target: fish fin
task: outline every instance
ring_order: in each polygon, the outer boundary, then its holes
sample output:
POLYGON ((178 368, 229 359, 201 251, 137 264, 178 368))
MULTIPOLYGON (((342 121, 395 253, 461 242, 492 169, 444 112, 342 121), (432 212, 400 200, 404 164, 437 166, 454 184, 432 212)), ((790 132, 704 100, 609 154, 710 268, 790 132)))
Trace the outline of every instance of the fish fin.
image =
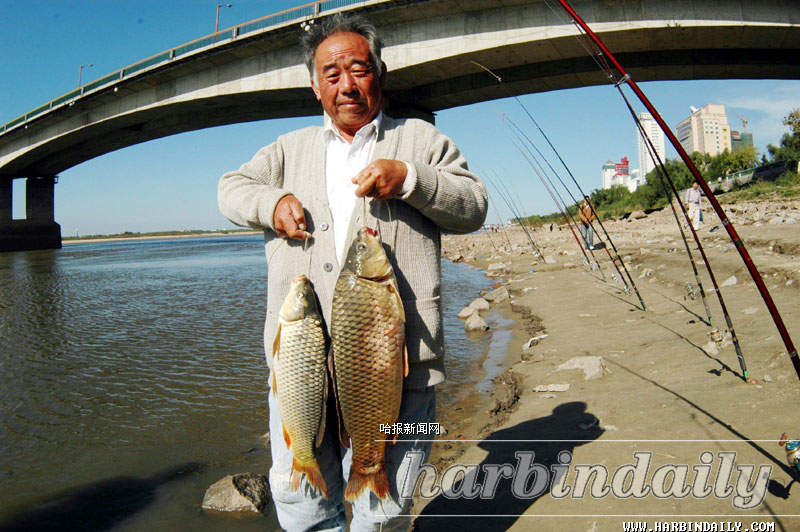
POLYGON ((322 475, 319 465, 316 461, 307 465, 301 465, 293 458, 291 474, 291 484, 292 490, 296 491, 299 487, 303 472, 309 484, 317 493, 321 493, 325 499, 328 499, 328 494, 326 484, 322 475))
POLYGON ((401 297, 400 296, 399 291, 396 285, 396 281, 393 281, 387 284, 389 291, 393 293, 399 312, 401 320, 405 323, 406 321, 406 317, 401 297))
POLYGON ((316 437, 315 444, 317 448, 321 446, 323 441, 326 426, 327 410, 328 388, 328 382, 327 371, 324 377, 324 384, 323 401, 321 417, 318 432, 316 437))
POLYGON ((273 344, 272 357, 273 361, 271 373, 271 386, 273 395, 277 396, 277 381, 276 376, 279 350, 280 342, 281 324, 279 322, 275 338, 273 344))
POLYGON ((273 344, 272 355, 274 361, 278 358, 280 344, 281 326, 280 322, 279 322, 273 344))
POLYGON ((292 446, 291 445, 291 438, 289 434, 286 429, 285 424, 284 426, 282 422, 282 430, 284 439, 287 446, 287 448, 292 446))
POLYGON ((407 346, 405 342, 403 342, 403 373, 404 377, 408 377, 409 371, 409 359, 408 355, 407 346))
POLYGON ((331 377, 333 386, 335 407, 337 416, 339 437, 341 443, 344 448, 349 448, 349 435, 345 429, 340 406, 338 399, 338 392, 333 352, 333 348, 332 344, 329 353, 329 370, 331 377))
POLYGON ((345 491, 345 500, 353 502, 363 493, 365 489, 369 489, 380 499, 384 499, 389 493, 389 485, 386 471, 383 464, 379 470, 373 473, 366 473, 356 470, 354 462, 353 464, 345 491))

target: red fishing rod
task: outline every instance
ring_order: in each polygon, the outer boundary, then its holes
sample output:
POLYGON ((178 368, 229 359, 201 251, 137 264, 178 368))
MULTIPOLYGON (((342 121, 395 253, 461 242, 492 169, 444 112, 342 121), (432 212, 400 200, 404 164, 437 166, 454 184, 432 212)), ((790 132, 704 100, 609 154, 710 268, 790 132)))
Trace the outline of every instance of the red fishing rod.
POLYGON ((566 0, 557 0, 562 7, 598 48, 604 57, 612 63, 621 76, 620 80, 616 84, 627 83, 659 125, 688 168, 708 199, 721 221, 755 283, 768 309, 785 345, 798 378, 800 380, 800 359, 778 310, 764 282, 744 244, 710 188, 682 146, 653 105, 627 72, 594 32, 569 4, 566 0))

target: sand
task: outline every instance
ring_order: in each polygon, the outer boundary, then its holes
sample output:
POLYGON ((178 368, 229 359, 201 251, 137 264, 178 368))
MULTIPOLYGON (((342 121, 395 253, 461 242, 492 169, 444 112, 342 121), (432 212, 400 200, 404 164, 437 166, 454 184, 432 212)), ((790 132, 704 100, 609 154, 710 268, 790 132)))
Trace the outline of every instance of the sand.
MULTIPOLYGON (((800 404, 800 382, 768 310, 724 229, 709 212, 699 233, 719 284, 735 275, 737 283, 721 288, 751 378, 746 383, 729 336, 719 349, 709 336, 710 328, 699 293, 692 300, 685 285, 696 282, 672 214, 667 208, 640 219, 603 222, 624 259, 648 309, 644 313, 636 296, 627 294, 610 278, 614 270, 604 249, 594 252, 605 275, 584 265, 577 243, 567 228, 540 229, 533 235, 547 260, 536 259, 519 227, 504 233, 444 237, 445 257, 492 269, 512 297, 493 304, 493 311, 512 318, 508 369, 495 379, 494 406, 467 421, 456 439, 452 432, 435 443, 431 461, 437 466, 436 485, 463 491, 455 498, 431 492, 415 501, 416 530, 623 530, 624 522, 643 521, 652 530, 666 529, 657 523, 677 523, 675 530, 731 529, 800 530, 799 491, 779 440, 783 432, 800 439, 800 426, 795 408, 800 404), (508 463, 517 475, 515 490, 511 480, 499 480, 495 494, 488 493, 486 471, 508 463), (581 369, 557 369, 576 357, 602 357, 602 364, 589 381, 581 369), (554 491, 552 467, 560 458, 567 463, 554 491), (543 466, 525 482, 524 460, 543 466), (584 491, 579 484, 591 466, 597 466, 584 491), (639 496, 631 494, 633 477, 643 482, 639 496), (631 470, 639 463, 638 473, 623 478, 624 466, 631 470), (551 385, 567 391, 533 391, 551 385), (522 348, 532 337, 539 337, 527 351, 522 348), (607 486, 613 477, 619 483, 612 492, 607 486), (598 479, 606 470, 610 481, 598 479), (749 478, 753 492, 742 483, 749 478)), ((800 283, 800 203, 779 200, 726 207, 763 277, 793 339, 800 343, 797 290, 800 283)), ((728 329, 704 265, 698 264, 715 328, 728 329)))

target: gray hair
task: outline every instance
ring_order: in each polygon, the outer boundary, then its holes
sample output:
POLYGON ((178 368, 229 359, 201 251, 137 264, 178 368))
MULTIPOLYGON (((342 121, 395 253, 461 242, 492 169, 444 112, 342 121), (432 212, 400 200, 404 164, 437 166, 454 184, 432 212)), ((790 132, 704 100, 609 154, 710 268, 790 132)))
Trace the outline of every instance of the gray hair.
POLYGON ((305 62, 311 76, 316 82, 315 56, 318 46, 331 35, 341 32, 355 33, 365 38, 369 46, 370 56, 375 74, 380 77, 382 73, 381 51, 383 44, 378 35, 375 26, 360 15, 340 13, 335 14, 307 26, 306 31, 301 40, 305 56, 305 62))

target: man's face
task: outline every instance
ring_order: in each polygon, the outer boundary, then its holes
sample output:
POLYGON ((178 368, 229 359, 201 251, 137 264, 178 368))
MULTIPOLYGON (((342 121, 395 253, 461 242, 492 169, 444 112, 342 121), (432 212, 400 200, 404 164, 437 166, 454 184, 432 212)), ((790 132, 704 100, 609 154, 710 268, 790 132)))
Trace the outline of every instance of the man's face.
POLYGON ((385 86, 386 74, 384 66, 381 77, 376 76, 369 52, 368 40, 358 34, 347 32, 339 32, 328 37, 318 46, 315 56, 315 67, 317 83, 312 80, 312 87, 317 98, 342 135, 351 139, 360 128, 374 119, 381 109, 382 98, 381 89, 385 86))
POLYGON ((699 185, 697 184, 699 183, 695 182, 692 184, 692 188, 695 190, 697 190, 699 185))

